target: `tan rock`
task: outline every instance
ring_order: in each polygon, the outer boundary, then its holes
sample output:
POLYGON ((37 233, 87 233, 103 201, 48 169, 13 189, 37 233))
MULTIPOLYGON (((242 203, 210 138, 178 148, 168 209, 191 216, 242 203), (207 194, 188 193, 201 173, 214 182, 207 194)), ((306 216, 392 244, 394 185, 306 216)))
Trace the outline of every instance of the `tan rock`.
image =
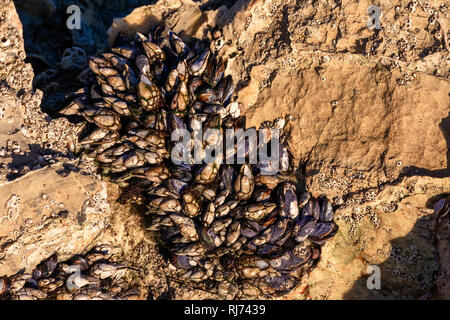
POLYGON ((87 176, 74 172, 64 177, 57 173, 56 168, 44 168, 29 173, 13 181, 0 185, 0 199, 4 202, 0 204, 0 245, 2 249, 0 256, 0 274, 12 275, 22 269, 31 270, 39 263, 56 252, 62 261, 71 257, 75 253, 80 253, 86 250, 108 225, 109 206, 106 200, 106 185, 87 176))

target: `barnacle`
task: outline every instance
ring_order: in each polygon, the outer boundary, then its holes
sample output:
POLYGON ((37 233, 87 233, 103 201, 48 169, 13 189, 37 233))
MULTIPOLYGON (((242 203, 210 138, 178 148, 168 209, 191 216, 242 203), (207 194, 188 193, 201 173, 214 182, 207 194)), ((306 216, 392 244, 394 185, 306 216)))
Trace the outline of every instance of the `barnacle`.
POLYGON ((209 50, 208 43, 197 41, 190 47, 166 26, 153 26, 146 35, 139 33, 131 42, 121 35, 110 52, 90 59, 90 70, 82 72, 86 87, 73 94, 73 99, 60 113, 67 115, 80 115, 88 124, 88 129, 80 139, 84 154, 95 160, 103 176, 123 187, 122 202, 135 201, 146 207, 150 226, 171 255, 170 261, 178 268, 185 281, 202 285, 208 290, 236 295, 261 294, 279 294, 292 290, 298 282, 303 272, 312 268, 320 257, 320 246, 337 233, 331 202, 324 197, 316 199, 309 194, 298 192, 290 163, 288 150, 283 144, 285 119, 266 121, 257 129, 246 130, 245 117, 240 115, 239 103, 233 101, 234 84, 230 76, 225 75, 226 63, 209 50), (223 152, 210 152, 212 147, 222 146, 230 129, 255 133, 255 139, 235 135, 237 144, 223 152), (262 149, 267 150, 270 146, 277 153, 275 157, 254 162, 256 152, 262 149), (243 158, 246 163, 236 164, 235 156, 243 158), (192 149, 197 152, 192 160, 192 149), (189 142, 182 144, 187 135, 189 142))

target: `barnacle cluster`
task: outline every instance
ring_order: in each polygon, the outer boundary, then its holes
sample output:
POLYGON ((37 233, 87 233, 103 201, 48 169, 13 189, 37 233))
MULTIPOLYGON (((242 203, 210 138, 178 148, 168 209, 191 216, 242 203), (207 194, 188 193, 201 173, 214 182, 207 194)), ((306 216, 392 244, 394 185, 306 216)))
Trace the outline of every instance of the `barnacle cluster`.
MULTIPOLYGON (((139 33, 130 41, 123 35, 119 36, 111 51, 90 59, 89 68, 82 72, 79 78, 84 87, 73 94, 67 107, 61 110, 62 114, 84 123, 80 132, 80 144, 84 155, 95 160, 103 177, 120 185, 124 189, 120 200, 137 202, 145 208, 150 230, 154 231, 161 246, 170 257, 171 262, 180 272, 180 278, 210 291, 237 296, 285 293, 293 289, 304 271, 313 267, 320 257, 320 246, 337 232, 331 202, 324 197, 316 199, 307 192, 300 192, 285 144, 288 135, 284 130, 286 120, 280 118, 262 123, 259 129, 252 128, 256 133, 256 140, 247 139, 245 135, 234 136, 234 147, 227 149, 225 156, 219 152, 207 162, 207 148, 223 144, 227 131, 247 130, 245 117, 240 115, 240 105, 233 101, 234 86, 231 76, 225 76, 226 62, 218 57, 218 52, 206 41, 190 40, 189 45, 168 28, 163 26, 153 26, 146 35, 139 33), (250 162, 250 157, 260 148, 270 149, 275 146, 278 157, 269 161, 250 162), (199 162, 187 156, 195 146, 200 146, 199 162), (191 139, 187 145, 179 143, 184 131, 191 139), (246 160, 236 165, 239 154, 246 160)), ((213 30, 215 41, 221 37, 221 30, 213 30)))
POLYGON ((40 263, 31 273, 20 272, 10 277, 0 277, 0 299, 25 300, 42 300, 46 299, 65 300, 133 300, 139 298, 139 293, 137 289, 129 288, 124 276, 129 267, 116 261, 119 248, 107 244, 103 244, 95 247, 84 255, 77 255, 66 261, 58 262, 58 256, 54 254, 40 263))

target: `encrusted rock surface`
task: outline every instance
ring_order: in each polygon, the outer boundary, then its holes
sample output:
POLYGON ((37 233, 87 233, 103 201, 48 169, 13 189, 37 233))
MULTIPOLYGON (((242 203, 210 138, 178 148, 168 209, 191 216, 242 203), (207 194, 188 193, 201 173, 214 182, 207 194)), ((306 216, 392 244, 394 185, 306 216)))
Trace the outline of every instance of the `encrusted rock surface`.
POLYGON ((21 25, 11 1, 0 1, 0 35, 7 41, 1 41, 2 45, 0 52, 0 197, 0 275, 11 275, 23 269, 31 270, 43 260, 56 253, 63 259, 86 250, 108 225, 109 208, 106 198, 106 186, 91 171, 89 165, 75 167, 76 159, 68 153, 68 146, 76 136, 76 131, 66 119, 53 120, 39 110, 42 92, 32 90, 33 71, 30 64, 26 64, 21 25))
MULTIPOLYGON (((448 279, 450 273, 448 221, 436 226, 432 208, 434 199, 450 194, 450 129, 448 19, 448 4, 443 1, 375 1, 382 11, 380 31, 367 28, 369 1, 235 1, 233 6, 205 12, 205 4, 188 1, 168 0, 136 9, 124 19, 116 19, 108 33, 110 42, 119 31, 142 31, 151 23, 163 21, 184 37, 202 37, 207 35, 207 27, 217 25, 223 28, 225 43, 220 53, 229 60, 227 74, 232 74, 237 86, 237 100, 243 104, 250 125, 292 114, 290 147, 297 165, 299 179, 304 181, 314 196, 325 194, 334 201, 340 231, 335 238, 324 246, 320 264, 287 299, 424 298, 448 298, 448 279), (369 290, 366 285, 368 265, 378 265, 381 270, 381 290, 369 290)), ((1 18, 1 35, 11 35, 11 42, 0 54, 1 97, 6 116, 1 119, 1 141, 17 141, 25 155, 19 157, 10 149, 2 158, 0 199, 6 205, 20 203, 37 225, 26 226, 27 215, 11 209, 10 214, 20 216, 25 232, 12 242, 1 237, 7 233, 0 224, 0 244, 9 244, 0 253, 0 274, 30 267, 52 250, 73 255, 92 246, 94 241, 118 244, 124 248, 124 258, 141 271, 132 273, 129 280, 149 289, 149 298, 218 298, 207 293, 186 288, 171 278, 170 266, 161 256, 138 215, 128 208, 114 203, 117 193, 116 187, 109 187, 109 200, 114 214, 110 220, 107 213, 92 212, 81 227, 78 223, 84 202, 93 203, 91 197, 104 189, 86 164, 79 164, 64 146, 75 139, 73 125, 62 119, 52 120, 38 109, 42 94, 31 90, 32 69, 23 62, 25 56, 18 18, 13 12, 12 2, 3 0, 0 4, 1 18), (38 233, 38 208, 45 206, 41 193, 64 204, 68 217, 55 207, 52 213, 57 216, 45 221, 44 232, 38 233), (51 243, 38 253, 18 258, 20 244, 31 245, 38 241, 51 243), (52 126, 65 128, 67 133, 39 141, 52 126), (27 117, 37 123, 24 124, 39 133, 25 138, 21 129, 27 117), (53 230, 66 231, 60 235, 61 243, 46 238, 53 230), (77 247, 70 249, 71 239, 76 239, 77 247), (21 161, 32 164, 21 167, 21 161), (100 233, 109 224, 108 232, 100 233)))
POLYGON ((60 175, 55 168, 44 168, 31 172, 15 180, 4 184, 0 186, 0 197, 3 203, 0 213, 0 235, 2 250, 0 257, 0 273, 11 275, 24 268, 29 270, 56 252, 61 260, 70 258, 74 253, 81 253, 88 247, 93 245, 95 240, 108 225, 109 206, 106 200, 107 193, 105 186, 88 176, 72 173, 66 177, 60 175))

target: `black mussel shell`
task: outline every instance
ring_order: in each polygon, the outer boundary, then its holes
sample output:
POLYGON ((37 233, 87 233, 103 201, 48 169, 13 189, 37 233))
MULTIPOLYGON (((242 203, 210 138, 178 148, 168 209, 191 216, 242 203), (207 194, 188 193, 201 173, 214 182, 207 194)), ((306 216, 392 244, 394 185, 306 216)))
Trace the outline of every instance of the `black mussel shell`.
POLYGON ((331 202, 326 198, 322 198, 324 199, 321 199, 320 209, 320 213, 319 218, 320 221, 329 222, 333 220, 334 214, 333 208, 331 202))
POLYGON ((264 280, 270 287, 274 291, 279 294, 288 292, 292 290, 297 286, 298 280, 294 277, 291 276, 287 274, 283 274, 279 276, 268 276, 264 278, 264 280))
POLYGON ((190 269, 194 268, 198 264, 192 257, 184 255, 179 255, 173 254, 171 258, 171 262, 176 266, 183 269, 190 269))
POLYGON ((274 268, 278 270, 291 271, 296 269, 310 260, 312 257, 313 252, 311 247, 299 245, 293 249, 287 249, 283 254, 283 255, 277 258, 270 261, 270 265, 274 268))
POLYGON ((318 222, 314 230, 310 235, 309 238, 313 241, 317 243, 322 243, 328 239, 334 236, 338 230, 338 226, 333 222, 318 222))
POLYGON ((256 254, 263 256, 269 257, 273 257, 281 255, 283 250, 281 246, 273 244, 267 243, 257 248, 256 254))
POLYGON ((294 237, 297 242, 301 242, 305 241, 312 232, 316 229, 317 221, 311 216, 306 215, 296 221, 296 222, 293 233, 294 237))
POLYGON ((38 280, 47 277, 52 274, 55 269, 57 265, 57 256, 58 255, 54 254, 47 259, 40 263, 32 273, 33 279, 38 280))

